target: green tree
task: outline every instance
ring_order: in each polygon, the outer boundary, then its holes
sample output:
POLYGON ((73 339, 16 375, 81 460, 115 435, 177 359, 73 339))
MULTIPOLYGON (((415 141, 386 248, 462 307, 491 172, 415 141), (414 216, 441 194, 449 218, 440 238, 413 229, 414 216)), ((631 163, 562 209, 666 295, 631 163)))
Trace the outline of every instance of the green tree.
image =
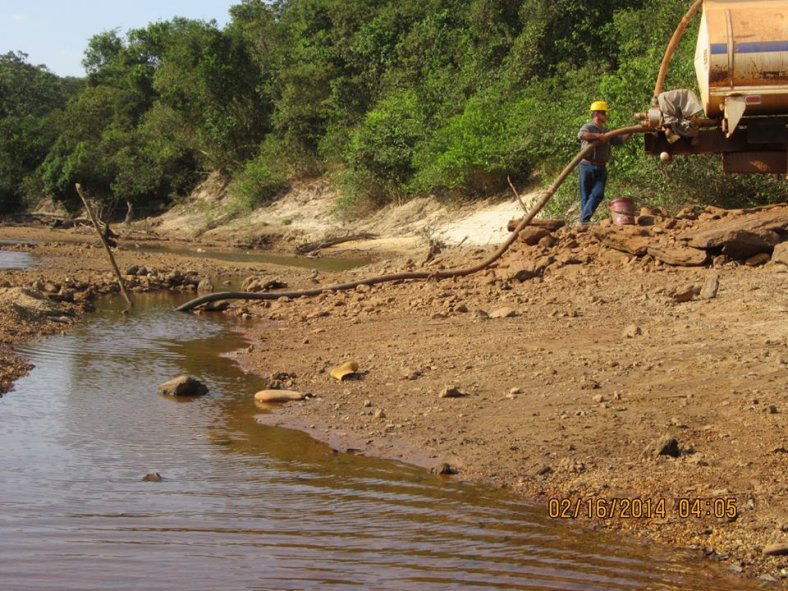
POLYGON ((35 172, 57 137, 51 121, 65 104, 69 96, 77 87, 72 81, 59 78, 41 66, 34 66, 28 63, 26 54, 10 52, 0 56, 0 213, 21 209, 27 197, 33 199, 39 196, 35 172))

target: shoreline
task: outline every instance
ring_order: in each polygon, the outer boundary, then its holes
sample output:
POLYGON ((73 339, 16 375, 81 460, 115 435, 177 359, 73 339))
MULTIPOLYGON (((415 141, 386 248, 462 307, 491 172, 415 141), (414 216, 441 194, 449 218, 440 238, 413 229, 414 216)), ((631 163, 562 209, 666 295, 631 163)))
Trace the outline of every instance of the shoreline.
MULTIPOLYGON (((589 526, 614 529, 676 547, 695 549, 737 571, 780 588, 788 587, 786 557, 763 555, 765 546, 786 541, 785 419, 788 406, 780 388, 786 377, 785 287, 788 277, 781 266, 700 268, 667 268, 604 249, 581 263, 570 263, 520 283, 509 279, 533 257, 532 247, 518 245, 506 261, 473 277, 438 282, 390 284, 296 301, 235 302, 224 313, 250 316, 250 348, 233 356, 245 370, 269 377, 280 386, 310 392, 318 397, 276 408, 263 421, 302 430, 338 449, 404 461, 429 469, 446 463, 460 472, 455 478, 490 484, 546 506, 549 499, 587 499, 608 504, 611 499, 666 500, 665 515, 648 518, 583 519, 589 526), (735 499, 736 519, 678 516, 677 499, 735 499), (720 293, 715 299, 675 303, 670 295, 672 288, 703 281, 712 273, 719 273, 720 293), (668 433, 677 438, 680 456, 644 454, 648 446, 668 433), (359 363, 360 378, 339 382, 328 377, 331 368, 349 359, 359 363), (465 396, 440 397, 452 385, 465 396)), ((0 274, 25 285, 37 280, 61 282, 69 275, 111 292, 112 280, 101 250, 85 246, 89 233, 77 243, 35 247, 49 262, 32 270, 0 274)), ((168 254, 142 254, 126 249, 118 253, 121 268, 143 262, 166 271, 194 267, 200 277, 213 277, 229 271, 226 263, 168 254)), ((282 278, 294 288, 315 285, 309 271, 233 262, 233 274, 282 278)), ((65 323, 41 321, 29 335, 0 333, 11 344, 68 327, 80 317, 82 304, 63 303, 74 312, 65 323)), ((484 249, 449 249, 440 254, 437 266, 456 267, 485 256, 484 249)), ((381 260, 359 271, 366 276, 422 259, 414 253, 397 261, 381 260)), ((589 232, 570 238, 583 244, 600 242, 589 232)))

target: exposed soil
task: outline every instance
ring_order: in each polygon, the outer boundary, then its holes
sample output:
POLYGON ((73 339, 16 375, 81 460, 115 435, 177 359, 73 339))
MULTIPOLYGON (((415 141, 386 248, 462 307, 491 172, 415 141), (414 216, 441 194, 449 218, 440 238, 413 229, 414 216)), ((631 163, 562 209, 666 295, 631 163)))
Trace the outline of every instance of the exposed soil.
MULTIPOLYGON (((489 270, 460 279, 362 286, 351 292, 328 292, 314 298, 232 303, 225 312, 249 317, 250 347, 235 356, 245 369, 268 376, 272 386, 310 393, 308 400, 277 406, 259 420, 303 429, 341 450, 387 456, 458 474, 451 477, 489 482, 567 512, 595 527, 615 528, 680 547, 692 547, 763 583, 788 589, 788 556, 765 554, 788 544, 788 446, 786 426, 788 411, 788 266, 773 258, 746 251, 753 237, 716 244, 705 232, 752 218, 772 248, 786 237, 780 224, 788 206, 753 212, 709 210, 671 218, 658 211, 642 212, 641 226, 566 228, 527 233, 489 270), (331 369, 348 360, 358 363, 358 372, 341 382, 329 376, 331 369), (603 509, 614 517, 597 518, 603 509)), ((448 213, 424 202, 440 214, 428 229, 384 233, 391 241, 343 244, 322 253, 378 254, 374 264, 339 276, 250 263, 224 264, 219 261, 122 250, 117 253, 121 269, 138 266, 130 280, 134 289, 195 289, 199 280, 230 276, 259 278, 258 285, 275 279, 293 290, 406 269, 441 269, 470 266, 488 256, 499 239, 468 231, 464 239, 448 230, 484 211, 448 213)), ((4 304, 0 308, 0 348, 4 385, 25 369, 8 351, 31 337, 67 329, 99 293, 117 291, 104 256, 87 231, 47 232, 21 227, 2 227, 2 238, 40 240, 39 244, 12 247, 41 256, 42 264, 29 270, 0 270, 0 298, 20 298, 13 286, 32 288, 58 307, 32 313, 4 304)), ((281 246, 320 237, 288 221, 281 246)), ((254 235, 239 236, 237 226, 232 236, 194 231, 211 243, 254 240, 254 235)), ((346 231, 350 226, 331 221, 322 233, 346 231)), ((154 237, 140 234, 123 244, 154 237)), ((145 225, 163 234, 162 223, 145 225)))

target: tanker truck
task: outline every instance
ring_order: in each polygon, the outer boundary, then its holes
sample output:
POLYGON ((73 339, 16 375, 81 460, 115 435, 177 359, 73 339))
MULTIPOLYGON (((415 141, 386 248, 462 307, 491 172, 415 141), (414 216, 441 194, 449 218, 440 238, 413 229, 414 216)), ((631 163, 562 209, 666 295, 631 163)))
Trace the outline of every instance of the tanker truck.
POLYGON ((695 55, 695 68, 700 96, 685 90, 662 92, 658 81, 650 111, 639 118, 657 131, 645 135, 646 152, 668 162, 676 154, 722 153, 723 171, 737 173, 788 173, 788 0, 698 0, 696 4, 702 13, 695 55))

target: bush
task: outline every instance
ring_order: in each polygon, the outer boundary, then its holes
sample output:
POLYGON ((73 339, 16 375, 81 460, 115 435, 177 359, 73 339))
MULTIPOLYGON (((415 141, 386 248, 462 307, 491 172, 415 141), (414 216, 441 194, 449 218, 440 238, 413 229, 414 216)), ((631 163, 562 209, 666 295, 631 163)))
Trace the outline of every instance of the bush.
POLYGON ((401 91, 393 94, 379 102, 377 106, 367 114, 363 122, 351 135, 346 157, 350 167, 358 177, 372 180, 387 193, 394 194, 410 182, 416 170, 414 159, 417 146, 426 136, 425 123, 416 94, 411 91, 401 91))
POLYGON ((254 160, 248 161, 241 172, 237 174, 230 186, 229 191, 233 198, 231 207, 232 213, 249 213, 257 206, 271 200, 285 185, 284 181, 272 171, 264 158, 259 157, 254 160))

